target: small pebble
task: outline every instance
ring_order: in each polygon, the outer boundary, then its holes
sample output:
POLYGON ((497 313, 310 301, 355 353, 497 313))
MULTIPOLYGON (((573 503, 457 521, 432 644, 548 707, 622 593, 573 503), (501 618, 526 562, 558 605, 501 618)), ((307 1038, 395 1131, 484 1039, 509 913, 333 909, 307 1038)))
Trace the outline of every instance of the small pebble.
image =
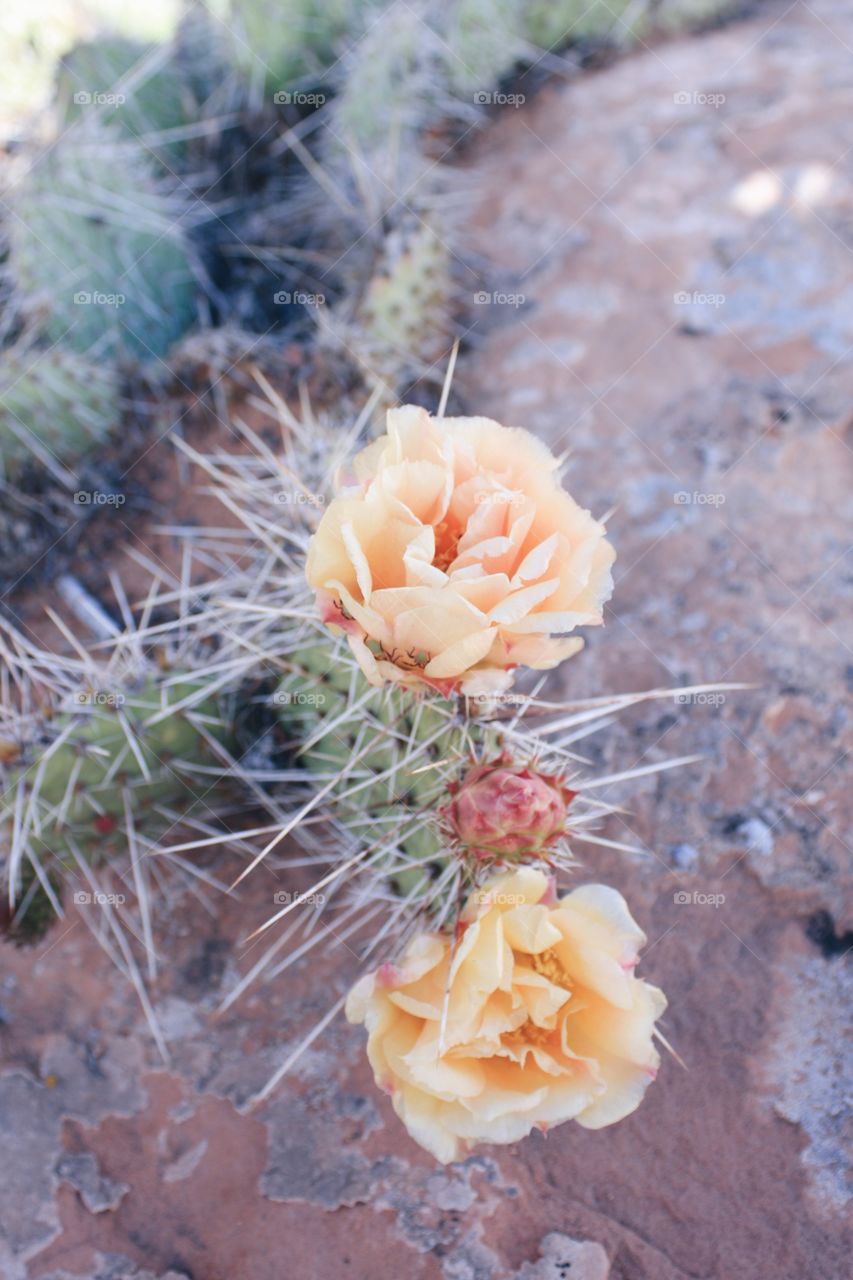
POLYGON ((697 849, 688 843, 680 843, 670 847, 670 857, 674 866, 682 870, 691 870, 697 865, 699 858, 699 853, 697 849))
POLYGON ((749 851, 765 856, 772 854, 774 845, 771 828, 761 818, 755 817, 742 822, 737 829, 737 835, 749 851))

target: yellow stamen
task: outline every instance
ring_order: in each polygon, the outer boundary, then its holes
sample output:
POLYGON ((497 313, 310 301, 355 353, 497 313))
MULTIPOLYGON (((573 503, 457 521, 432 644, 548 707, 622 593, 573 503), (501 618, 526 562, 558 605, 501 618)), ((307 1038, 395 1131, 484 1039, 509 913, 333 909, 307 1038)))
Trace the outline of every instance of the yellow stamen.
POLYGON ((530 955, 530 963, 535 972, 544 976, 553 984, 567 990, 571 989, 570 979, 559 959, 554 948, 530 955))
POLYGON ((542 1046, 549 1044, 554 1033, 552 1030, 539 1026, 528 1019, 520 1026, 511 1032, 505 1033, 502 1037, 502 1041, 507 1047, 520 1048, 533 1045, 542 1046))

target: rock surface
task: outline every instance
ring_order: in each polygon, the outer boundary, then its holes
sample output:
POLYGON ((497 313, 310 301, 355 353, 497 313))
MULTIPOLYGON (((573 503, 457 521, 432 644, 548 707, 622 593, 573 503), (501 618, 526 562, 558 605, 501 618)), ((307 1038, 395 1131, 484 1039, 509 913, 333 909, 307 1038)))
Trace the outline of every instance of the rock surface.
POLYGON ((567 1280, 609 1280, 609 1263, 605 1251, 597 1243, 576 1241, 558 1232, 552 1232, 540 1244, 541 1259, 535 1263, 525 1263, 517 1274, 516 1280, 567 1280))
POLYGON ((312 1046, 271 1101, 250 1111, 244 1104, 350 981, 340 952, 292 969, 216 1018, 216 1007, 254 957, 242 941, 270 911, 271 885, 259 874, 237 898, 177 898, 158 914, 161 968, 155 1000, 169 1039, 170 1063, 159 1060, 138 1007, 74 907, 34 954, 0 944, 0 1273, 9 1280, 311 1280, 333 1276, 390 1280, 740 1280, 842 1280, 848 1273, 850 1090, 842 1085, 843 1010, 850 1005, 851 793, 845 777, 851 671, 849 543, 853 317, 853 170, 848 153, 853 12, 843 0, 770 5, 756 18, 693 39, 657 45, 569 85, 549 85, 517 112, 507 107, 468 159, 478 203, 467 228, 473 350, 460 364, 459 384, 469 408, 529 427, 572 457, 568 487, 597 513, 616 506, 617 585, 605 628, 565 670, 567 696, 709 681, 749 682, 757 689, 646 705, 589 747, 594 763, 621 768, 698 750, 704 763, 625 787, 629 809, 607 832, 654 850, 642 863, 579 848, 590 873, 624 889, 649 938, 641 970, 670 996, 665 1032, 690 1069, 668 1060, 642 1107, 618 1127, 592 1133, 569 1125, 441 1170, 406 1138, 372 1081, 359 1034, 337 1022, 312 1046))

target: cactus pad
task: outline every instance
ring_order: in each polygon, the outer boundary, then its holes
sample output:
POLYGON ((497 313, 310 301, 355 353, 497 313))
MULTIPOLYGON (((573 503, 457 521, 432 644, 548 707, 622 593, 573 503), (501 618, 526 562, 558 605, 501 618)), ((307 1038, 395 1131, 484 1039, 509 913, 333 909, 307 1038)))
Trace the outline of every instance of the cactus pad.
POLYGON ((117 421, 119 412, 119 388, 116 373, 109 365, 95 363, 57 346, 44 350, 30 346, 20 346, 0 352, 0 466, 6 476, 12 475, 27 458, 39 455, 42 449, 62 462, 74 462, 94 446, 102 444, 117 421))

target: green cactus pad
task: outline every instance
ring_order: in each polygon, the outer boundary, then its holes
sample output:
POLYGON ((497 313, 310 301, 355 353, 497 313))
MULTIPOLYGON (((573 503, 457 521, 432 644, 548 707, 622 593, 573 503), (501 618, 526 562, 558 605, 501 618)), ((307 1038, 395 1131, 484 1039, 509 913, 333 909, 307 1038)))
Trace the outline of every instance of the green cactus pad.
POLYGON ((233 0, 228 26, 235 33, 232 45, 235 64, 250 80, 263 82, 269 91, 292 89, 295 83, 308 77, 319 78, 338 57, 343 39, 360 31, 364 15, 377 5, 375 0, 305 0, 233 0))
POLYGON ((184 127, 191 119, 192 97, 170 50, 119 37, 97 39, 79 44, 63 57, 57 75, 57 103, 66 126, 96 111, 102 124, 121 130, 130 137, 142 137, 153 150, 177 159, 183 151, 181 143, 148 137, 184 127))
POLYGON ((405 377, 415 375, 439 360, 449 348, 454 289, 450 268, 450 253, 445 243, 429 225, 421 224, 409 237, 393 236, 387 242, 383 261, 370 283, 356 316, 354 344, 368 372, 388 382, 392 388, 399 388, 405 377))
POLYGON ((636 6, 634 0, 527 0, 523 7, 525 34, 531 43, 547 50, 556 50, 584 39, 610 40, 620 43, 648 25, 648 6, 636 6), (629 28, 621 19, 629 15, 635 15, 635 24, 629 28))
POLYGON ((21 747, 14 762, 2 770, 3 789, 11 798, 11 808, 26 815, 29 845, 40 856, 52 853, 64 861, 70 840, 91 860, 107 857, 128 843, 123 830, 127 797, 135 827, 142 832, 163 826, 163 820, 152 813, 155 806, 179 804, 186 814, 213 784, 209 775, 195 781, 186 766, 215 763, 216 754, 197 725, 200 720, 211 738, 227 746, 232 732, 214 697, 199 698, 203 686, 190 676, 169 683, 151 675, 138 685, 116 690, 80 689, 43 727, 39 739, 21 747), (192 710, 175 709, 185 698, 192 698, 192 710))
POLYGON ((34 320, 49 340, 84 353, 96 348, 98 356, 126 354, 141 358, 161 356, 194 320, 196 285, 185 225, 190 212, 184 198, 166 191, 155 173, 155 162, 136 142, 117 140, 115 132, 94 122, 68 130, 47 152, 36 158, 13 198, 15 217, 11 220, 9 268, 22 312, 34 320))
POLYGON ((62 462, 74 462, 95 446, 104 442, 119 417, 119 388, 117 374, 109 364, 93 362, 57 346, 47 349, 23 346, 0 351, 0 467, 5 476, 11 476, 29 457, 38 457, 40 447, 62 462))
MULTIPOLYGON (((22 871, 21 889, 18 908, 13 910, 8 902, 0 902, 0 932, 18 947, 34 946, 41 941, 57 918, 54 904, 41 884, 31 863, 26 863, 22 871)), ((55 898, 61 900, 62 888, 58 875, 52 874, 49 879, 55 898)))
POLYGON ((447 76, 452 89, 461 94, 475 95, 474 102, 480 101, 479 95, 490 92, 511 70, 522 54, 521 15, 515 0, 458 0, 451 8, 446 38, 448 54, 447 63, 447 76))
POLYGON ((465 719, 455 702, 432 696, 424 697, 405 689, 373 688, 349 660, 338 665, 334 651, 324 645, 299 651, 291 658, 292 671, 282 680, 275 695, 279 719, 298 760, 319 779, 337 774, 330 801, 330 812, 364 845, 394 842, 392 883, 395 891, 405 896, 423 879, 425 866, 431 862, 431 872, 438 872, 448 860, 447 843, 435 815, 438 806, 447 796, 447 787, 469 768, 475 753, 495 754, 499 750, 498 731, 481 722, 465 719), (406 868, 406 859, 420 864, 406 868), (423 822, 430 813, 434 820, 423 822))

